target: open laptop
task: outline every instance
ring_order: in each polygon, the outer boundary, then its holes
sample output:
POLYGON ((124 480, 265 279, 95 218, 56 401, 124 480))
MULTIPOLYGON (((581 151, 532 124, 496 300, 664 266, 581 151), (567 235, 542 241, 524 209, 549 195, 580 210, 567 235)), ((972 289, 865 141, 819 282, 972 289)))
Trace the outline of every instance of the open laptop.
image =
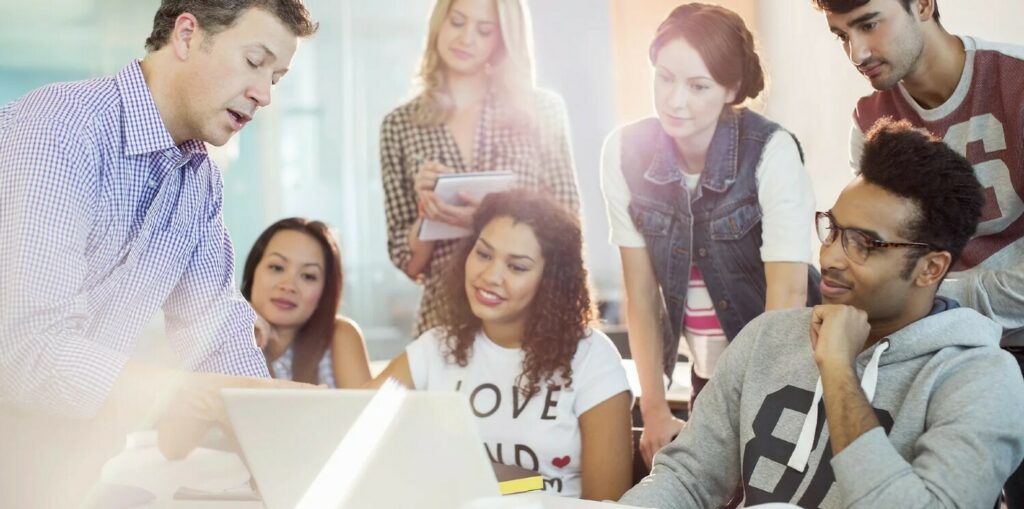
POLYGON ((453 509, 471 500, 499 495, 498 485, 465 396, 454 392, 404 391, 387 395, 392 401, 372 400, 378 391, 337 390, 226 389, 222 391, 226 410, 253 478, 268 509, 291 509, 299 506, 354 509, 423 508, 453 509))

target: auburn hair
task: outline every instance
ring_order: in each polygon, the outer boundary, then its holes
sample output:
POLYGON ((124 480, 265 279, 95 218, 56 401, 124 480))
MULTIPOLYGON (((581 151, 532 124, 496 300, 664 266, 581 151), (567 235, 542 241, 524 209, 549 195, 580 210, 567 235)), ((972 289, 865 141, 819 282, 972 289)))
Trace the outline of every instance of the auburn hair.
POLYGON ((716 82, 728 88, 736 88, 736 97, 730 104, 735 105, 757 97, 765 88, 765 77, 755 45, 753 36, 737 13, 719 6, 700 3, 688 3, 676 7, 660 25, 649 47, 649 56, 652 66, 656 62, 658 54, 665 45, 674 40, 682 38, 698 52, 716 82))

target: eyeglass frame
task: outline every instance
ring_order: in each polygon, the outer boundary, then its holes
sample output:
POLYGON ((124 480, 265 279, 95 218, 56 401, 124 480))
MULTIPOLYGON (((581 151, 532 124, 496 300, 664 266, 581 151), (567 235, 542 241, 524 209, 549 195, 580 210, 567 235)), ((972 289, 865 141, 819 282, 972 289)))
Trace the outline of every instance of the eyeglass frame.
POLYGON ((845 255, 852 260, 847 245, 846 231, 856 232, 861 234, 867 239, 869 250, 862 263, 866 262, 870 255, 871 249, 904 247, 913 248, 922 248, 931 251, 935 251, 940 249, 930 244, 915 242, 894 242, 884 241, 874 238, 866 232, 856 228, 840 227, 830 211, 817 211, 815 214, 815 232, 822 244, 828 246, 832 244, 838 239, 845 255), (821 237, 817 224, 821 217, 827 218, 829 225, 830 237, 834 237, 831 241, 826 243, 821 237))

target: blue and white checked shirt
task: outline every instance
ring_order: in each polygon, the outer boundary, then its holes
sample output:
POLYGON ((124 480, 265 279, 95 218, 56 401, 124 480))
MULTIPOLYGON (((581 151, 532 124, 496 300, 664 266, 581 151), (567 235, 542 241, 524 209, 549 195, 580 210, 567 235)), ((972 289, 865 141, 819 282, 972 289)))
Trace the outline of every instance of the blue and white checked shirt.
POLYGON ((268 377, 265 361, 253 338, 254 312, 233 284, 233 248, 222 219, 223 181, 202 142, 193 140, 176 147, 161 119, 136 60, 113 77, 45 86, 0 109, 0 318, 0 404, 72 417, 90 417, 101 407, 136 344, 142 329, 162 306, 171 346, 187 370, 268 377))

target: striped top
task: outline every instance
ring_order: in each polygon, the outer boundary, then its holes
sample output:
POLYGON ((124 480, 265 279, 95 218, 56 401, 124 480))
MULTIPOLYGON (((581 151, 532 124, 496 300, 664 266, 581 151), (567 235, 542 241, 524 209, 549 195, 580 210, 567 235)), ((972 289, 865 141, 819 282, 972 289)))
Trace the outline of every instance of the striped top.
POLYGON ((101 407, 133 350, 143 327, 162 308, 165 314, 169 340, 183 367, 190 370, 267 377, 265 361, 253 338, 254 312, 234 286, 232 245, 221 216, 223 180, 201 141, 191 140, 176 147, 165 127, 145 81, 138 61, 134 61, 113 77, 45 86, 0 109, 0 257, 5 263, 0 280, 0 404, 74 417, 90 417, 101 407))
POLYGON ((691 268, 684 310, 683 330, 686 346, 689 350, 692 369, 697 376, 706 379, 711 378, 719 357, 729 344, 714 308, 713 303, 702 276, 694 263, 691 268))

